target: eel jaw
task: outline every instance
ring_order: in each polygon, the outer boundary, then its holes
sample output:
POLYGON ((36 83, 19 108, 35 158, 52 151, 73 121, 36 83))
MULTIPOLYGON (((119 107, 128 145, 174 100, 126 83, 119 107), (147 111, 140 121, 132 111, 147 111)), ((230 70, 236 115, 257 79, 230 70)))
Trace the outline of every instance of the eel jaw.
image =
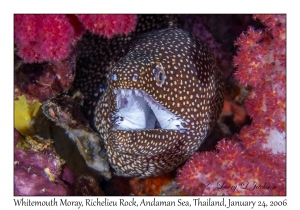
POLYGON ((114 91, 116 97, 116 101, 117 111, 113 116, 112 122, 114 123, 113 130, 135 130, 158 129, 175 130, 179 130, 183 132, 188 129, 183 125, 187 123, 183 119, 176 115, 171 112, 166 108, 159 103, 152 97, 143 90, 131 89, 119 89, 114 91))

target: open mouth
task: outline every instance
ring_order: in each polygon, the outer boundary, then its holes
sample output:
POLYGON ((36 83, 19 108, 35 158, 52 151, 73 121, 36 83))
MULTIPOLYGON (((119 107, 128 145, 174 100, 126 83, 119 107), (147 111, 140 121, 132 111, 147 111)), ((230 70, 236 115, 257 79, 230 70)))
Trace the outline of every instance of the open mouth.
POLYGON ((166 108, 159 103, 143 90, 121 89, 114 90, 116 97, 116 101, 117 111, 113 117, 113 121, 115 125, 113 130, 134 130, 157 129, 162 129, 177 130, 184 131, 188 129, 183 125, 187 123, 178 116, 171 112, 166 108))

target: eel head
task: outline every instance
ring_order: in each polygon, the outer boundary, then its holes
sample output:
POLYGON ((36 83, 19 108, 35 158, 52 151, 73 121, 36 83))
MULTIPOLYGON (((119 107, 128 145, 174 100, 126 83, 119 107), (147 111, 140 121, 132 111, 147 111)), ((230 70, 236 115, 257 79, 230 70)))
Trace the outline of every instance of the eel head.
POLYGON ((123 54, 111 65, 108 77, 109 81, 109 87, 99 101, 95 111, 95 126, 104 139, 110 164, 116 175, 145 177, 158 175, 172 170, 189 157, 197 150, 216 122, 223 104, 223 84, 220 72, 216 69, 213 56, 197 37, 177 28, 168 28, 146 33, 130 43, 129 47, 123 49, 123 54))

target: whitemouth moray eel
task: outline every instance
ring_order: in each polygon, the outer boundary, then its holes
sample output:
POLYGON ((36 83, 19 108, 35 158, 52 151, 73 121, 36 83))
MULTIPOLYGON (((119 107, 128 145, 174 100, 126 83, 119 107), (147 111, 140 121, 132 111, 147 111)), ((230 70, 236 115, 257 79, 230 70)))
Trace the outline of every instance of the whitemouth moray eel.
POLYGON ((145 177, 158 175, 170 171, 192 155, 199 147, 214 125, 221 111, 223 103, 223 83, 221 73, 217 70, 212 54, 197 37, 175 27, 170 27, 163 29, 157 30, 140 35, 137 39, 131 41, 114 63, 109 68, 108 87, 96 105, 94 116, 95 127, 104 139, 109 161, 116 175, 145 177))

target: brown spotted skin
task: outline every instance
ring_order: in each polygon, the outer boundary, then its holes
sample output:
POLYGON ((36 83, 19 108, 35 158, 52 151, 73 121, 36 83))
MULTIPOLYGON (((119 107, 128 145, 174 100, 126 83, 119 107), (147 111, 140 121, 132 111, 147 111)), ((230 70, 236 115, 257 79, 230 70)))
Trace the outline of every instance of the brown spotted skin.
POLYGON ((163 29, 157 30, 141 35, 136 39, 132 40, 119 56, 116 62, 111 65, 108 77, 115 74, 117 79, 108 81, 109 86, 99 100, 96 106, 94 119, 96 129, 105 140, 108 158, 111 166, 114 170, 116 175, 129 177, 133 176, 142 177, 154 176, 171 171, 195 152, 209 133, 215 124, 223 106, 223 83, 221 73, 217 70, 212 54, 198 38, 178 28, 170 27, 163 29), (116 113, 116 98, 113 92, 114 89, 138 89, 146 92, 167 109, 181 118, 186 122, 185 127, 190 128, 186 131, 159 129, 137 130, 113 130, 113 124, 112 115, 116 113), (165 80, 162 85, 158 85, 153 72, 158 63, 163 66, 165 73, 165 80), (134 75, 138 75, 136 80, 132 79, 134 75))

